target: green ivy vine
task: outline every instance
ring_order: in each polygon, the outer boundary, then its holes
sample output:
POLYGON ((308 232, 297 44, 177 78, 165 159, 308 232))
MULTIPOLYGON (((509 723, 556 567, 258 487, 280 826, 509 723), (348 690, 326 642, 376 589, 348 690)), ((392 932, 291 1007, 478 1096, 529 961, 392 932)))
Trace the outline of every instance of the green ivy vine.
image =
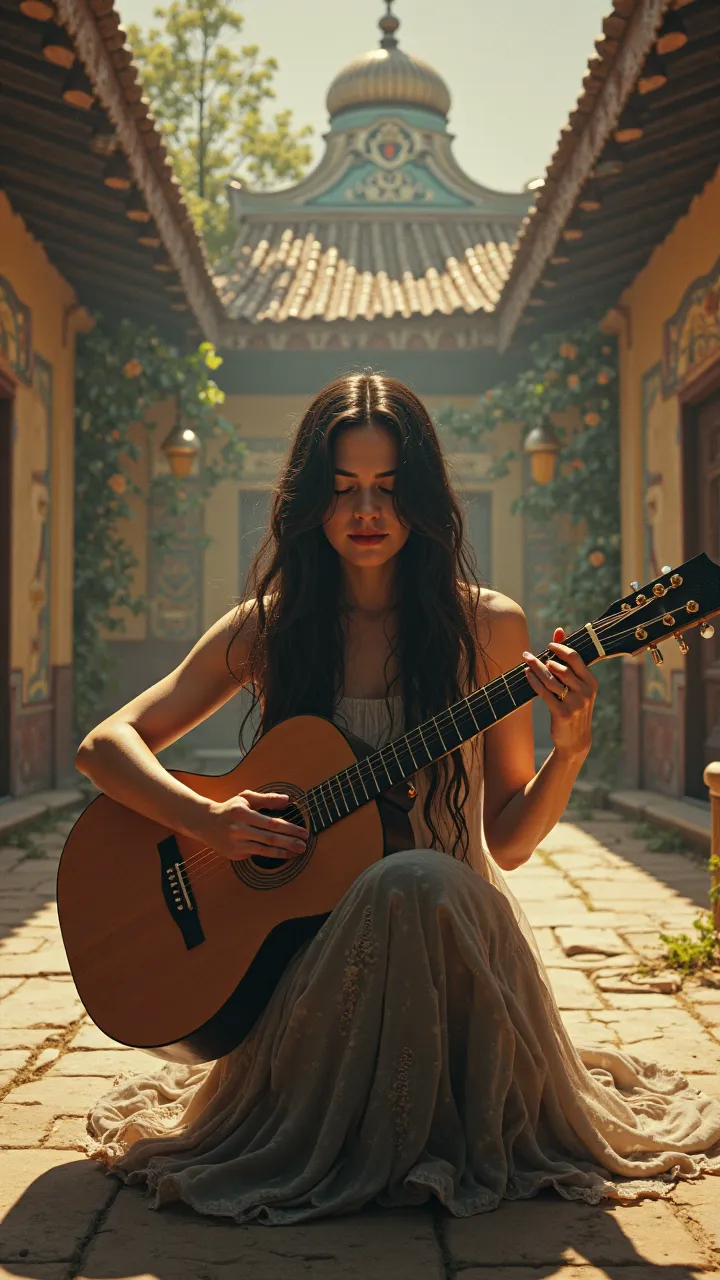
MULTIPOLYGON (((549 628, 558 624, 570 632, 603 612, 620 591, 620 508, 616 343, 587 323, 569 334, 544 336, 529 347, 529 364, 514 380, 486 392, 473 408, 464 411, 447 406, 438 415, 441 426, 477 441, 513 422, 523 425, 523 437, 535 427, 551 421, 560 440, 554 477, 547 485, 530 484, 513 505, 512 512, 545 524, 564 514, 579 529, 578 544, 560 546, 561 571, 555 574, 540 613, 549 628)), ((606 778, 615 777, 621 748, 621 670, 619 660, 594 666, 601 686, 594 713, 592 765, 606 778)), ((493 479, 507 474, 510 463, 521 460, 521 452, 511 447, 500 454, 489 473, 493 479)))
MULTIPOLYGON (((114 327, 100 321, 78 344, 76 383, 75 475, 74 662, 75 681, 74 718, 78 741, 107 710, 114 665, 104 635, 125 631, 126 614, 137 615, 148 609, 146 600, 133 592, 132 575, 139 562, 119 531, 119 521, 132 515, 128 497, 142 492, 128 474, 127 463, 138 458, 151 439, 138 446, 131 434, 132 425, 142 420, 150 437, 156 426, 152 419, 152 407, 175 400, 180 420, 195 432, 201 443, 200 475, 187 482, 165 474, 154 477, 144 497, 150 502, 160 501, 168 516, 191 521, 219 480, 240 475, 244 451, 231 424, 217 413, 225 397, 211 376, 222 362, 210 343, 203 343, 192 353, 181 353, 151 328, 143 329, 126 320, 114 327)), ((153 528, 149 535, 161 546, 170 535, 164 528, 153 528)))

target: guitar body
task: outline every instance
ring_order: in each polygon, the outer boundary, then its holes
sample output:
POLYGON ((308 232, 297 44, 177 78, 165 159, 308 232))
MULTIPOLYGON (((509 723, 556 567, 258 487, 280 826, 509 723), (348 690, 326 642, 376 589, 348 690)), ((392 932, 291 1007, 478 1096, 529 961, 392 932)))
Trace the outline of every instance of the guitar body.
MULTIPOLYGON (((268 1002, 292 956, 319 929, 357 876, 386 853, 413 846, 408 785, 398 795, 362 806, 322 832, 310 835, 306 852, 287 860, 251 859, 233 863, 101 794, 78 819, 67 841, 59 866, 57 896, 62 935, 76 987, 90 1017, 109 1037, 174 1062, 210 1061, 226 1054, 242 1042, 268 1002)), ((293 798, 353 763, 369 749, 320 717, 298 716, 267 732, 234 769, 219 778, 172 771, 190 789, 221 802, 246 789, 287 793, 293 798)))

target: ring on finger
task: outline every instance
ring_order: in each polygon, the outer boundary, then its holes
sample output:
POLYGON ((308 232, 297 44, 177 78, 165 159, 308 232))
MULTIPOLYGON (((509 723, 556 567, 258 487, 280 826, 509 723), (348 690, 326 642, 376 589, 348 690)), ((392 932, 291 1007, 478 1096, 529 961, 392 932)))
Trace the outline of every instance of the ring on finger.
POLYGON ((564 701, 564 700, 568 693, 569 689, 567 685, 562 685, 562 692, 556 695, 560 701, 564 701))

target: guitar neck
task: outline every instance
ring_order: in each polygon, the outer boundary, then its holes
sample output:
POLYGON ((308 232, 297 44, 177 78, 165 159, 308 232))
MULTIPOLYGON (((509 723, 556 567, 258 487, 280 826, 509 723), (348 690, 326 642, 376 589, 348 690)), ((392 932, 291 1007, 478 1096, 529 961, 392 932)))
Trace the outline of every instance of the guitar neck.
MULTIPOLYGON (((369 802, 377 799, 390 788, 444 757, 530 701, 536 695, 525 674, 527 666, 521 663, 378 750, 305 792, 305 798, 312 829, 316 832, 322 831, 369 802)), ((573 648, 588 665, 603 655, 595 641, 592 628, 584 628, 566 639, 564 643, 573 648)), ((543 661, 553 656, 548 650, 539 655, 543 661)))

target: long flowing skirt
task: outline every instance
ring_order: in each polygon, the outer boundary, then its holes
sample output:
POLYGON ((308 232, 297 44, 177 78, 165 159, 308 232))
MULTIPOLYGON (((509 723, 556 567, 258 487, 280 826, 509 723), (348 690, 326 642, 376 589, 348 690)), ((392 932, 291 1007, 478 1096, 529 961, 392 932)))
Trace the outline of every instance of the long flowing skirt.
POLYGON ((163 1068, 159 1073, 133 1078, 100 1100, 88 1118, 94 1154, 129 1183, 146 1182, 154 1208, 179 1199, 203 1213, 279 1225, 353 1211, 372 1201, 386 1207, 418 1205, 434 1195, 457 1217, 493 1210, 503 1198, 524 1199, 552 1186, 564 1197, 594 1203, 667 1194, 674 1180, 720 1170, 720 1103, 699 1092, 677 1074, 605 1047, 574 1050, 562 1026, 552 995, 502 893, 463 863, 435 851, 413 850, 377 862, 356 880, 315 939, 295 958, 251 1035, 238 1050, 211 1065, 163 1068))

